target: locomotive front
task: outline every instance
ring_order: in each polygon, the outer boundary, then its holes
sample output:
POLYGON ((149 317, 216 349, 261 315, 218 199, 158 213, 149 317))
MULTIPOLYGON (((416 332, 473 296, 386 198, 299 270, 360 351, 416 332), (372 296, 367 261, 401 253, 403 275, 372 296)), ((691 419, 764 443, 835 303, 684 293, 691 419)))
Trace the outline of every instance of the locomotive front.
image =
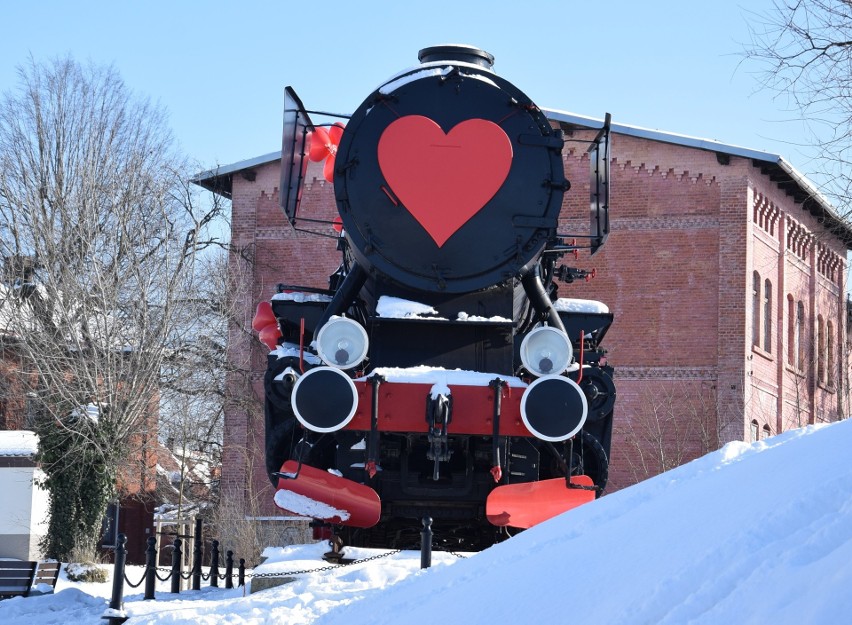
MULTIPOLYGON (((341 262, 325 291, 282 284, 270 304, 261 304, 254 324, 271 348, 266 379, 266 456, 279 507, 346 530, 349 543, 402 547, 418 530, 420 517, 434 517, 437 536, 458 547, 480 548, 499 540, 506 527, 528 527, 594 498, 605 487, 615 390, 600 342, 613 318, 602 303, 557 298, 556 277, 571 281, 585 272, 556 265, 562 257, 580 247, 556 231, 565 192, 570 188, 562 162, 563 134, 525 94, 492 71, 493 56, 474 47, 450 45, 421 49, 419 66, 399 74, 371 93, 344 127, 316 125, 288 87, 282 162, 281 205, 294 225, 307 158, 325 157, 341 221, 341 262)), ((608 232, 608 120, 593 142, 592 231, 584 248, 598 249, 608 232)))

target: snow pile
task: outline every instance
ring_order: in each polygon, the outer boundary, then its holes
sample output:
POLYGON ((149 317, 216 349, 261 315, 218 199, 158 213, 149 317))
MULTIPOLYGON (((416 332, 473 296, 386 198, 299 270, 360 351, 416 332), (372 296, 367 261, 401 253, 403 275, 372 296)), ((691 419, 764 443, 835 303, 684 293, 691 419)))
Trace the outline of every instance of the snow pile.
POLYGON ((285 301, 292 301, 297 303, 314 302, 326 303, 332 301, 332 296, 326 294, 306 292, 287 291, 289 292, 279 293, 272 296, 270 300, 285 301))
POLYGON ((507 318, 499 316, 488 317, 488 318, 482 316, 472 315, 462 311, 458 313, 457 317, 457 321, 473 322, 478 321, 500 322, 505 323, 511 323, 512 321, 507 318))
MULTIPOLYGON (((95 596, 75 587, 69 587, 58 593, 35 597, 17 597, 0 601, 0 621, 5 625, 66 625, 102 622, 99 618, 107 607, 108 603, 101 597, 95 596)), ((105 583, 98 586, 107 586, 105 583)))
POLYGON ((852 472, 847 453, 852 446, 852 420, 830 426, 808 427, 753 444, 735 443, 680 468, 571 511, 438 574, 408 580, 382 595, 334 611, 316 624, 389 625, 405 614, 406 625, 458 622, 460 606, 468 606, 471 616, 465 621, 473 624, 566 622, 619 624, 746 623, 830 624, 848 621, 852 611, 852 472))
POLYGON ((381 317, 386 318, 423 318, 424 315, 431 319, 439 312, 432 307, 425 304, 405 299, 387 296, 381 296, 376 307, 376 314, 381 317))
POLYGON ((299 345, 285 342, 279 345, 269 353, 279 359, 289 357, 299 358, 301 353, 306 363, 317 365, 323 363, 316 355, 304 350, 300 350, 299 345))
POLYGON ((451 391, 448 385, 442 382, 434 383, 430 391, 430 398, 435 399, 442 395, 448 397, 451 395, 451 391))
POLYGON ((607 305, 599 301, 582 299, 568 298, 559 298, 553 304, 554 308, 559 312, 574 312, 604 314, 610 312, 607 305))
POLYGON ((493 373, 480 372, 457 369, 452 370, 424 365, 406 368, 380 367, 373 370, 369 376, 358 378, 357 381, 364 381, 377 374, 383 376, 386 382, 439 385, 446 388, 450 385, 465 386, 487 386, 498 376, 512 388, 526 388, 528 385, 518 377, 510 376, 499 376, 493 373))
POLYGON ((15 456, 33 456, 37 453, 38 445, 38 437, 34 432, 22 430, 4 430, 0 432, 0 456, 4 456, 8 457, 15 456))
POLYGON ((274 497, 274 501, 277 506, 283 510, 296 513, 303 516, 329 520, 337 518, 342 522, 348 520, 350 516, 349 512, 337 509, 327 504, 287 490, 281 489, 276 491, 274 497))
MULTIPOLYGON (((811 426, 752 444, 733 443, 694 462, 571 511, 466 560, 435 552, 432 569, 419 571, 419 552, 405 552, 358 564, 321 571, 324 544, 266 550, 269 558, 255 573, 312 570, 292 576, 292 583, 244 597, 241 590, 210 589, 173 596, 159 591, 156 601, 141 602, 141 593, 127 597, 128 625, 204 624, 259 625, 264 624, 365 625, 504 624, 535 623, 678 624, 762 623, 801 625, 846 623, 852 611, 852 474, 847 452, 852 446, 851 420, 827 426, 811 426)), ((90 598, 61 580, 55 596, 0 601, 0 621, 6 625, 95 622, 106 607, 106 600, 90 598)), ((347 549, 348 558, 383 554, 377 550, 347 549)), ((128 574, 138 580, 139 569, 128 574)))
MULTIPOLYGON (((376 314, 380 317, 394 319, 424 319, 444 321, 448 321, 447 318, 438 316, 439 312, 433 307, 423 303, 390 296, 380 296, 376 306, 376 314)), ((467 322, 489 322, 512 323, 511 319, 499 316, 487 317, 475 315, 462 311, 456 315, 456 321, 467 322)))

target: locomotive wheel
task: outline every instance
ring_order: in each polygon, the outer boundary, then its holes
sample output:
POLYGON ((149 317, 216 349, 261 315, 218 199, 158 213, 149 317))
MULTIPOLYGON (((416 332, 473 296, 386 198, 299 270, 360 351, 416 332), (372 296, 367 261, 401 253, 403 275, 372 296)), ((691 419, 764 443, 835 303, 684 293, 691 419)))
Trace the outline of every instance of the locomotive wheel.
MULTIPOLYGON (((586 431, 582 430, 574 441, 571 462, 571 471, 572 475, 584 474, 589 476, 599 489, 598 497, 604 489, 608 480, 608 459, 606 451, 595 436, 586 431)), ((542 456, 541 462, 542 472, 541 478, 545 479, 557 477, 566 477, 567 464, 563 455, 555 445, 545 442, 546 449, 550 452, 547 456, 542 456)))
POLYGON ((609 374, 599 368, 593 367, 584 369, 583 378, 580 385, 587 399, 588 405, 588 413, 587 417, 590 422, 598 421, 613 411, 616 395, 615 385, 609 374))
POLYGON ((597 496, 600 496, 608 481, 608 460, 606 452, 597 438, 583 430, 580 437, 581 446, 579 451, 575 448, 570 466, 579 468, 577 473, 588 475, 599 489, 597 496))

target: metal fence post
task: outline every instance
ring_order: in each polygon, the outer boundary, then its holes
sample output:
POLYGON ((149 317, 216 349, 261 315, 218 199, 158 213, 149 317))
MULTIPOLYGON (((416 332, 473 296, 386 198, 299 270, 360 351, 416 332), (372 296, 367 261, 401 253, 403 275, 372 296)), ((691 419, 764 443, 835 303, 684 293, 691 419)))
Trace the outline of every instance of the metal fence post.
POLYGON ((233 588, 233 551, 229 549, 226 553, 225 578, 225 588, 229 589, 233 588))
POLYGON ((423 529, 421 532, 421 569, 425 569, 431 567, 432 545, 433 532, 431 528, 432 518, 428 516, 424 516, 422 519, 423 529))
POLYGON ((109 607, 109 615, 105 616, 110 625, 120 625, 126 621, 128 617, 115 615, 123 609, 123 590, 125 570, 126 552, 125 546, 127 539, 126 534, 120 533, 117 539, 117 545, 115 551, 115 557, 113 577, 112 595, 109 607))
POLYGON ((147 539, 146 560, 145 585, 144 600, 151 600, 155 599, 155 592, 156 572, 157 560, 156 537, 152 536, 147 539))
POLYGON ((210 571, 210 587, 218 587, 219 563, 219 540, 213 540, 212 543, 211 564, 210 571))
POLYGON ((180 538, 176 538, 173 543, 174 547, 172 554, 171 579, 171 593, 180 593, 181 575, 181 560, 182 552, 181 548, 182 542, 180 538))
POLYGON ((192 590, 200 590, 201 586, 202 566, 202 519, 198 516, 195 521, 195 532, 193 556, 192 581, 192 590))
POLYGON ((245 586, 245 559, 241 558, 239 559, 238 576, 238 585, 241 587, 245 586))

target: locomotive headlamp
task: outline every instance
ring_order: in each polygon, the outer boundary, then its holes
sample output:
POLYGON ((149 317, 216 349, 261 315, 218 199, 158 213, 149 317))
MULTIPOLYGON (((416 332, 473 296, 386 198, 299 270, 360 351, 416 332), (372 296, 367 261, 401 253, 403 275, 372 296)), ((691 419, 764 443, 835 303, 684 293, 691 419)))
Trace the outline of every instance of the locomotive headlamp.
POLYGON ((523 339, 520 350, 520 356, 524 367, 532 373, 539 376, 548 375, 557 375, 564 372, 573 359, 573 351, 570 341, 564 332, 552 327, 545 326, 533 330, 523 339))
POLYGON ((542 440, 554 442, 563 441, 575 435, 583 426, 588 416, 588 404, 582 389, 572 380, 566 377, 557 375, 548 375, 535 380, 525 391, 521 401, 521 416, 526 427, 533 435, 542 440))
POLYGON ((292 392, 292 404, 294 413, 298 421, 307 429, 322 433, 334 432, 346 426, 354 417, 358 403, 358 395, 354 382, 340 369, 320 366, 309 370, 297 380, 292 392))
POLYGON ((320 329, 317 338, 317 350, 322 361, 331 366, 340 369, 351 369, 363 361, 367 354, 369 342, 367 334, 363 327, 353 320, 341 317, 334 317, 320 329))

